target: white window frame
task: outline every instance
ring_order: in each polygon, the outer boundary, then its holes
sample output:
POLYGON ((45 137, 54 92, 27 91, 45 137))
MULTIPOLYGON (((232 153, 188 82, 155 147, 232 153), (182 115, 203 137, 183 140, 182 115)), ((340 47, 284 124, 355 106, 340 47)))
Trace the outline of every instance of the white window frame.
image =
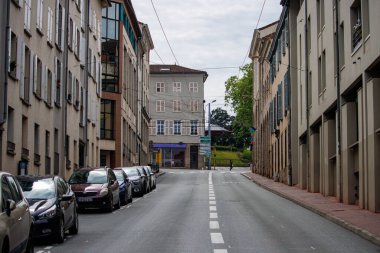
POLYGON ((24 10, 25 8, 24 17, 24 30, 25 30, 30 33, 30 29, 31 13, 31 0, 24 0, 25 2, 25 6, 24 10))
POLYGON ((173 112, 181 112, 181 101, 179 100, 173 100, 173 112))
POLYGON ((199 110, 199 105, 198 100, 192 100, 191 103, 191 112, 198 112, 199 110))
POLYGON ((196 135, 200 134, 198 132, 198 120, 191 120, 190 123, 190 135, 196 135), (195 132, 192 131, 195 129, 195 132))
POLYGON ((165 83, 163 82, 156 82, 156 93, 164 93, 165 91, 165 83))
POLYGON ((181 120, 174 120, 173 130, 173 134, 175 135, 179 135, 183 134, 181 132, 181 122, 182 124, 181 120))
POLYGON ((173 92, 181 92, 181 82, 173 82, 173 92))
POLYGON ((156 135, 164 135, 165 133, 165 120, 157 120, 156 129, 156 135), (161 130, 163 131, 160 131, 161 130))
POLYGON ((198 82, 190 82, 189 85, 189 91, 194 93, 198 93, 198 82))
POLYGON ((44 6, 44 0, 37 0, 37 14, 36 29, 41 33, 43 33, 43 22, 44 6))
POLYGON ((49 6, 48 9, 48 17, 47 34, 47 41, 51 44, 49 45, 53 45, 53 11, 49 6))
POLYGON ((156 100, 156 112, 165 112, 165 100, 156 100))

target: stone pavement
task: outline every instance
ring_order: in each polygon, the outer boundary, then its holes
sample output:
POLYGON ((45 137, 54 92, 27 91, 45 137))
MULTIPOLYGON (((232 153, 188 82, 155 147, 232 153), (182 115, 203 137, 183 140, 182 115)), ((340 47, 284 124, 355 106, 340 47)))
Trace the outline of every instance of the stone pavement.
POLYGON ((249 172, 243 172, 242 175, 256 183, 258 185, 299 205, 316 213, 346 228, 368 240, 380 246, 380 213, 375 213, 362 209, 358 206, 354 205, 349 205, 338 202, 335 197, 325 197, 319 193, 311 193, 294 186, 292 187, 282 183, 274 182, 274 180, 249 172))

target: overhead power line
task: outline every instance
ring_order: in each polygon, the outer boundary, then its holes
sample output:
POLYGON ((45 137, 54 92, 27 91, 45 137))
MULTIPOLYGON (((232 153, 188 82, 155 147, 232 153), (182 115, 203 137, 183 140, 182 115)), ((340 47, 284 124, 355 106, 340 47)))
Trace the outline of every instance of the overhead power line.
POLYGON ((163 33, 168 45, 175 60, 178 66, 179 64, 179 63, 175 55, 173 50, 167 37, 164 29, 161 22, 155 7, 153 1, 154 0, 151 0, 151 3, 157 18, 163 33))

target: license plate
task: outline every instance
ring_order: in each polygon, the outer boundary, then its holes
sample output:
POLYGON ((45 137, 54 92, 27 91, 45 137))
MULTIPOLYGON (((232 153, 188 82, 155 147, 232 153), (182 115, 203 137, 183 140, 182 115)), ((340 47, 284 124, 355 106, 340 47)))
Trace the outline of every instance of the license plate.
POLYGON ((78 198, 78 202, 91 202, 94 200, 92 198, 80 197, 78 198))

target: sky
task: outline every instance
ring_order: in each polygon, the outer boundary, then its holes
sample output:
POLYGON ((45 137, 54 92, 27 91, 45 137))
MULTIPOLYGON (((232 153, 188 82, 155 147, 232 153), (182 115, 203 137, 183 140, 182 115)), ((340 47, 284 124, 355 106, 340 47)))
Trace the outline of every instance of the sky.
POLYGON ((282 8, 279 0, 131 0, 138 20, 148 25, 154 45, 154 50, 152 50, 150 64, 174 64, 177 58, 177 64, 189 68, 206 71, 208 75, 204 89, 206 103, 216 100, 211 106, 211 110, 220 107, 227 110, 230 115, 234 114, 231 108, 225 105, 225 80, 234 75, 239 76, 239 67, 251 62, 247 55, 252 41, 254 29, 267 25, 279 19, 282 8), (173 55, 162 31, 158 18, 159 18, 175 57, 173 55), (153 5, 157 11, 158 19, 155 13, 153 5), (259 20, 261 10, 262 14, 259 20))

